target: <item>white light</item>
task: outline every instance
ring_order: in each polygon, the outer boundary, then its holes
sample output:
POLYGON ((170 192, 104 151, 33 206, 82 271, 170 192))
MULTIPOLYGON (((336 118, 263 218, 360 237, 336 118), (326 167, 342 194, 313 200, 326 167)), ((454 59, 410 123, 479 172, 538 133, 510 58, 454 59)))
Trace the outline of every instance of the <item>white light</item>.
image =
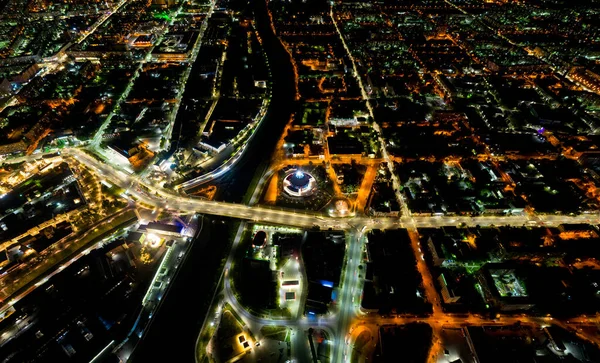
POLYGON ((159 246, 161 241, 161 238, 155 234, 151 233, 148 233, 147 236, 148 241, 151 247, 155 248, 159 246))

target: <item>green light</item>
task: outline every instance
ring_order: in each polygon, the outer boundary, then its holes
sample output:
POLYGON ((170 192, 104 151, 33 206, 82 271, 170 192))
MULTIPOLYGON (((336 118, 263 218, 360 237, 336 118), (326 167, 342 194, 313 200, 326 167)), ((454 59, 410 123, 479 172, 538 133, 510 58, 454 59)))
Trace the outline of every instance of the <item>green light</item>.
POLYGON ((159 13, 154 15, 154 18, 158 19, 162 19, 167 21, 170 22, 171 20, 171 18, 169 14, 165 12, 161 13, 159 13))

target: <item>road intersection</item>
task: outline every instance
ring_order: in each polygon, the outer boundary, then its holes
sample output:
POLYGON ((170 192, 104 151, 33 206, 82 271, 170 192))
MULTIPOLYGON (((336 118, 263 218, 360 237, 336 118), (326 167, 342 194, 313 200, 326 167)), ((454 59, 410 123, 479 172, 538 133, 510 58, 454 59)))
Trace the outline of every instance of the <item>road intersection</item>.
MULTIPOLYGON (((404 324, 412 322, 422 322, 430 324, 434 331, 434 338, 446 326, 460 327, 470 325, 509 325, 517 322, 539 326, 554 324, 570 328, 586 339, 600 343, 598 337, 586 335, 578 329, 585 325, 595 325, 600 320, 596 317, 582 317, 569 320, 569 324, 549 317, 507 316, 491 319, 472 314, 449 314, 444 312, 441 306, 439 296, 432 283, 432 278, 423 260, 418 257, 421 250, 417 230, 421 228, 436 228, 446 226, 554 226, 567 223, 581 223, 600 224, 600 216, 596 214, 568 215, 527 215, 433 216, 418 216, 412 215, 371 217, 357 216, 342 218, 330 217, 319 213, 267 207, 255 204, 248 205, 207 200, 184 195, 149 184, 137 177, 114 169, 79 149, 70 149, 66 151, 106 180, 126 190, 127 198, 147 206, 181 212, 191 212, 235 218, 254 223, 262 223, 300 227, 343 230, 347 232, 348 244, 344 277, 339 292, 338 311, 318 319, 305 318, 284 319, 257 317, 248 312, 237 300, 232 290, 228 276, 224 272, 224 301, 230 304, 253 331, 258 331, 262 325, 276 324, 290 327, 294 333, 292 356, 300 359, 296 348, 306 342, 304 333, 310 327, 320 327, 333 336, 333 362, 348 362, 352 352, 352 336, 349 332, 361 325, 374 327, 389 324, 404 324), (365 235, 369 230, 404 228, 408 230, 418 269, 422 277, 427 300, 433 305, 433 313, 429 316, 397 316, 385 317, 362 314, 359 307, 363 281, 357 272, 365 242, 365 235)), ((429 360, 436 361, 442 347, 435 343, 429 360)), ((238 233, 234 246, 238 243, 242 235, 238 233)), ((231 257, 226 264, 225 272, 231 264, 231 257)))
MULTIPOLYGON (((316 319, 302 316, 289 319, 259 317, 246 310, 237 300, 231 286, 227 272, 232 263, 233 247, 224 270, 224 300, 231 306, 253 331, 259 331, 261 326, 274 324, 288 326, 292 332, 292 356, 298 360, 305 359, 303 348, 306 342, 306 331, 311 327, 324 329, 333 339, 332 362, 344 362, 349 361, 357 327, 375 329, 380 325, 419 322, 428 323, 434 330, 434 341, 444 327, 462 327, 470 325, 510 325, 516 323, 543 326, 553 324, 570 329, 589 341, 600 343, 599 337, 588 335, 581 327, 592 326, 597 327, 600 320, 597 316, 584 316, 563 321, 547 317, 519 316, 501 316, 496 319, 487 318, 473 314, 446 314, 441 307, 439 295, 433 286, 432 277, 424 261, 419 257, 422 251, 417 232, 420 228, 491 226, 528 226, 532 227, 553 226, 570 223, 600 224, 600 214, 562 215, 544 215, 538 214, 459 216, 452 215, 430 216, 422 215, 380 216, 374 217, 359 215, 342 218, 329 216, 321 213, 268 207, 256 204, 257 198, 252 198, 249 205, 207 200, 189 196, 151 184, 139 176, 122 171, 79 148, 68 148, 63 151, 63 156, 71 156, 84 165, 101 179, 126 191, 122 194, 134 205, 180 213, 192 212, 238 219, 242 220, 242 231, 247 222, 291 226, 307 229, 313 228, 343 230, 347 233, 347 250, 342 282, 338 294, 337 308, 335 312, 316 319), (363 282, 359 267, 368 231, 378 229, 394 229, 407 228, 417 263, 417 268, 423 279, 425 298, 433 305, 433 313, 428 316, 384 316, 365 314, 359 309, 363 282)), ((435 361, 442 349, 441 344, 434 344, 429 361, 435 361)), ((243 233, 238 233, 234 242, 234 248, 240 241, 243 233)), ((256 188, 260 188, 265 184, 260 182, 256 188)), ((205 320, 210 321, 212 317, 208 316, 205 320)), ((260 193, 255 191, 254 197, 260 193)))
POLYGON ((98 174, 99 178, 112 183, 126 190, 127 196, 147 205, 164 209, 230 217, 255 222, 280 224, 306 228, 314 227, 340 229, 346 230, 353 229, 358 230, 365 226, 369 229, 414 228, 453 226, 502 226, 506 225, 515 226, 555 226, 567 223, 579 223, 600 224, 600 214, 562 215, 557 214, 539 215, 495 215, 461 216, 446 215, 440 216, 387 216, 371 217, 365 216, 331 217, 321 213, 307 211, 277 208, 258 205, 248 205, 208 200, 200 198, 188 196, 147 183, 137 176, 128 174, 102 162, 79 149, 69 149, 64 152, 73 156, 98 174))
MULTIPOLYGON (((538 227, 580 223, 591 224, 600 224, 600 213, 575 215, 542 214, 488 215, 469 216, 465 215, 412 215, 401 193, 400 182, 392 169, 393 165, 378 125, 374 124, 382 152, 382 159, 389 168, 401 211, 400 215, 334 217, 316 212, 268 207, 257 203, 263 187, 274 170, 270 170, 260 181, 248 205, 209 200, 186 195, 183 190, 227 173, 247 149, 242 149, 213 172, 182 184, 178 190, 165 189, 147 180, 141 175, 132 174, 127 170, 103 161, 80 148, 67 148, 62 151, 64 155, 73 157, 93 171, 102 180, 124 189, 123 196, 129 200, 131 208, 135 205, 178 213, 192 212, 238 219, 243 221, 222 274, 224 281, 224 297, 222 302, 227 302, 253 331, 259 331, 261 326, 275 324, 288 326, 294 333, 292 340, 293 350, 292 356, 299 362, 307 361, 308 351, 305 332, 311 327, 323 328, 332 338, 333 345, 332 362, 349 362, 352 352, 353 332, 360 327, 374 329, 381 325, 420 322, 429 324, 434 330, 434 341, 444 327, 463 327, 469 325, 509 325, 517 323, 538 326, 555 325, 574 330, 584 338, 599 344, 600 340, 597 336, 590 336, 579 329, 584 326, 598 326, 600 319, 596 316, 583 316, 562 321, 550 317, 516 316, 502 316, 492 319, 473 314, 447 314, 441 306, 439 294, 434 287, 433 278, 421 255, 423 247, 418 239, 418 229, 451 226, 469 227, 480 226, 521 226, 538 227), (297 317, 289 319, 265 318, 254 315, 238 302, 227 272, 232 265, 233 252, 241 240, 246 222, 310 228, 344 230, 347 236, 347 251, 335 312, 319 318, 297 317), (419 272, 422 277, 426 300, 432 304, 432 313, 427 316, 384 316, 363 313, 359 307, 364 282, 360 272, 361 261, 368 231, 379 229, 400 229, 407 229, 419 272)), ((356 79, 371 116, 373 111, 353 57, 339 28, 332 9, 330 16, 344 48, 352 64, 352 71, 356 79)), ((121 0, 107 11, 87 30, 81 33, 74 43, 81 43, 100 26, 129 1, 121 0)), ((103 155, 100 146, 105 131, 110 123, 114 112, 109 115, 93 137, 89 147, 93 154, 103 155)), ((135 80, 145 64, 150 61, 151 49, 139 64, 126 90, 116 102, 121 103, 128 95, 135 80)), ((179 93, 168 131, 170 137, 174 120, 183 93, 179 93)), ((441 344, 434 344, 429 361, 437 361, 441 348, 441 344)), ((58 65, 65 60, 62 52, 52 60, 58 65)), ((169 27, 165 27, 160 33, 156 45, 160 43, 169 27)), ((198 56, 199 44, 194 48, 190 63, 198 56)), ((206 19, 210 18, 216 2, 212 1, 206 19)), ((200 40, 208 24, 205 20, 200 31, 200 40)), ((258 119, 264 116, 266 108, 262 107, 258 119)), ((190 72, 188 68, 184 78, 188 79, 190 72)), ((28 160, 33 157, 29 156, 21 159, 28 160)), ((169 26, 177 16, 173 16, 169 26)), ((175 14, 179 14, 181 6, 175 14)))

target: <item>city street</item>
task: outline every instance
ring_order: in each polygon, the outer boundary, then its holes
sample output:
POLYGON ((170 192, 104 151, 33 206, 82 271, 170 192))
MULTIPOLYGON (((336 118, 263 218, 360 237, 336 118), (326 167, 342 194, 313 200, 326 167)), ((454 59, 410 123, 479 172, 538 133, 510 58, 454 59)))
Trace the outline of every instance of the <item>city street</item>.
MULTIPOLYGON (((5 70, 1 126, 7 134, 0 172, 10 175, 0 197, 8 201, 0 220, 19 214, 19 221, 32 221, 37 208, 75 183, 80 209, 65 211, 59 202, 35 228, 28 225, 0 244, 6 256, 0 290, 3 312, 19 310, 17 304, 71 265, 139 224, 146 224, 139 234, 152 235, 152 222, 180 224, 198 234, 175 233, 164 246, 143 297, 133 301, 136 321, 107 346, 123 360, 152 360, 167 333, 187 346, 195 339, 194 359, 221 358, 216 350, 225 308, 248 335, 238 341, 241 353, 229 360, 268 361, 306 363, 320 360, 336 363, 371 361, 385 326, 424 323, 432 329, 427 363, 479 362, 467 327, 520 325, 537 330, 554 325, 600 347, 600 314, 576 316, 600 295, 595 274, 599 265, 597 256, 575 255, 573 239, 560 237, 550 226, 597 241, 600 218, 600 173, 598 127, 600 84, 592 21, 598 11, 580 6, 563 17, 586 25, 556 24, 560 11, 516 2, 423 2, 416 5, 323 2, 317 11, 295 2, 187 2, 118 0, 112 3, 87 5, 77 14, 75 4, 30 4, 5 8, 30 14, 24 23, 7 16, 2 56, 12 65, 5 70), (538 300, 506 309, 493 298, 483 272, 515 269, 497 265, 528 261, 532 271, 547 271, 565 289, 554 295, 540 293, 550 282, 523 284, 514 275, 496 300, 515 298, 538 300), (523 242, 493 236, 493 253, 474 243, 482 227, 523 227, 523 242), (311 231, 342 231, 346 240, 329 250, 306 243, 311 231), (75 172, 48 187, 33 177, 64 162, 75 172), (30 238, 53 231, 60 223, 70 224, 67 234, 34 252, 30 238), (573 303, 572 318, 558 318, 559 311, 539 307, 542 300, 573 303), (377 230, 400 230, 402 236, 373 248, 377 230), (445 234, 439 248, 447 252, 442 260, 424 228, 445 234), (12 188, 28 186, 18 207, 9 207, 12 188), (258 229, 269 243, 241 250, 258 229), (410 296, 425 308, 409 310, 396 302, 410 296), (451 305, 471 298, 481 294, 481 305, 451 305), (530 232, 546 233, 538 251, 530 232), (16 246, 30 252, 27 259, 10 252, 16 246), (380 282, 390 275, 408 284, 380 282), (263 281, 277 287, 262 294, 263 281), (572 42, 573 50, 563 54, 559 48, 572 42), (245 296, 265 296, 253 305, 245 296), (52 42, 52 50, 33 43, 52 42), (459 242, 462 238, 470 244, 462 250, 459 242), (80 216, 85 208, 94 218, 80 216)), ((26 339, 38 317, 24 312, 0 337, 0 346, 26 339)), ((53 338, 42 345, 31 352, 49 352, 53 338)), ((385 359, 403 360, 389 347, 385 359)), ((66 343, 61 348, 70 357, 76 349, 66 343)), ((13 221, 0 226, 6 231, 18 224, 13 221)), ((325 233, 328 242, 342 234, 325 233)), ((571 353, 562 348, 560 360, 571 353)))
MULTIPOLYGON (((272 324, 285 325, 293 329, 292 342, 292 355, 302 359, 299 355, 308 352, 305 348, 307 343, 305 332, 309 327, 321 327, 331 332, 334 344, 333 361, 346 361, 350 358, 352 342, 349 331, 358 324, 403 324, 419 321, 429 323, 434 329, 434 336, 438 336, 443 328, 471 325, 509 325, 517 322, 540 325, 552 323, 577 331, 579 335, 593 341, 599 340, 579 328, 597 324, 598 317, 583 317, 569 320, 569 324, 548 318, 502 316, 493 320, 470 314, 465 317, 444 313, 441 308, 438 294, 433 287, 431 277, 421 257, 422 252, 417 236, 416 228, 451 226, 524 226, 555 226, 565 223, 600 223, 599 215, 529 215, 495 216, 426 216, 374 217, 359 216, 344 218, 332 218, 316 213, 270 208, 258 205, 246 205, 191 198, 144 184, 141 180, 109 166, 78 149, 66 149, 64 154, 72 156, 92 170, 99 179, 108 181, 126 190, 125 196, 134 204, 138 203, 168 210, 232 217, 255 223, 262 223, 309 228, 315 227, 345 230, 348 234, 348 247, 344 276, 339 295, 339 311, 314 321, 305 317, 281 320, 254 316, 241 306, 234 295, 227 274, 233 255, 233 249, 224 271, 225 299, 253 331, 259 331, 261 326, 272 324), (426 317, 381 317, 361 314, 358 308, 362 289, 359 265, 367 231, 373 229, 391 229, 408 228, 418 269, 422 277, 427 300, 433 304, 433 315, 426 317), (140 186, 147 188, 151 192, 144 192, 140 186)), ((436 351, 431 352, 431 360, 440 355, 441 344, 435 344, 436 351)), ((234 242, 234 248, 238 243, 245 224, 242 224, 234 242)))
POLYGON ((490 226, 494 225, 529 226, 555 226, 566 223, 600 223, 600 214, 562 215, 505 215, 455 216, 369 217, 362 216, 339 218, 328 217, 324 214, 315 212, 287 210, 256 205, 252 206, 240 204, 207 200, 185 196, 165 189, 155 187, 142 181, 139 177, 127 174, 95 159, 79 149, 66 149, 65 153, 73 155, 78 160, 97 172, 100 179, 104 179, 127 190, 127 195, 147 204, 155 207, 190 212, 232 217, 255 222, 280 224, 308 228, 316 226, 321 228, 348 229, 359 229, 366 225, 368 229, 385 229, 394 228, 456 226, 490 226), (146 193, 136 190, 136 186, 144 186, 152 193, 146 193))

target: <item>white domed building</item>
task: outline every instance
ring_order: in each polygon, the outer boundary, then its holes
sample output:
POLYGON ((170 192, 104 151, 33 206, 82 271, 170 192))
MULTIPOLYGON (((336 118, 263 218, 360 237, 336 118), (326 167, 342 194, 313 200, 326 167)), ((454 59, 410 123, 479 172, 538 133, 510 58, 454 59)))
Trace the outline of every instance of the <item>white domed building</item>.
POLYGON ((296 197, 303 197, 312 195, 317 189, 317 183, 315 178, 311 174, 304 172, 300 170, 296 170, 289 174, 284 177, 283 184, 283 188, 286 193, 291 196, 296 197))

